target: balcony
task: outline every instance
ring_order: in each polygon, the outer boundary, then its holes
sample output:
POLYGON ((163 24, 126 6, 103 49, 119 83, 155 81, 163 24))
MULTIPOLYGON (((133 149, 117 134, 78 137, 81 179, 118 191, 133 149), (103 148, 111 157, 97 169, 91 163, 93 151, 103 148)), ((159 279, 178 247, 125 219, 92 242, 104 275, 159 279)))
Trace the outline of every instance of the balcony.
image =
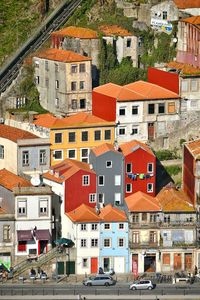
POLYGON ((130 241, 129 242, 129 247, 132 249, 145 249, 143 248, 147 249, 151 248, 152 249, 158 248, 160 247, 159 242, 154 242, 150 241, 144 242, 134 243, 130 241))
POLYGON ((165 222, 161 221, 159 222, 155 222, 137 223, 130 223, 129 228, 132 229, 150 229, 148 228, 154 229, 169 228, 178 227, 183 228, 190 227, 195 227, 199 224, 200 227, 200 222, 198 223, 194 222, 196 221, 189 222, 191 221, 177 221, 165 222))

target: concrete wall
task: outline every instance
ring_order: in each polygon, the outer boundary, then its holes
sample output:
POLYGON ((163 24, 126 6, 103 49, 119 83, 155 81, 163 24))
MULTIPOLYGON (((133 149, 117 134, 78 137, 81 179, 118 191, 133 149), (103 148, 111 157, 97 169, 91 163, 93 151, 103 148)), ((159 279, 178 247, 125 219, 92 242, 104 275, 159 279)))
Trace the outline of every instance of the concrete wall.
POLYGON ((15 174, 18 174, 17 163, 18 157, 18 153, 17 144, 14 142, 8 139, 2 138, 0 136, 0 145, 4 146, 4 159, 0 159, 0 169, 6 168, 9 171, 15 174))

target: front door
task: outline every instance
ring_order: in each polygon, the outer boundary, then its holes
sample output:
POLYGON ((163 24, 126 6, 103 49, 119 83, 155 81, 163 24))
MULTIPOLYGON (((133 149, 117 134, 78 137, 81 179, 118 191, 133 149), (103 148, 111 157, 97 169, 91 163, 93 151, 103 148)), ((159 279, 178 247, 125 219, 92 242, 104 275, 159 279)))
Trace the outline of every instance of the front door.
POLYGON ((174 253, 174 270, 181 270, 182 266, 181 258, 181 254, 179 253, 174 253))
POLYGON ((192 267, 192 253, 185 253, 185 270, 191 271, 192 267))
POLYGON ((91 260, 91 273, 97 273, 98 271, 98 258, 96 257, 92 257, 91 260))
POLYGON ((123 257, 114 257, 114 269, 116 273, 124 273, 125 271, 125 258, 123 257))

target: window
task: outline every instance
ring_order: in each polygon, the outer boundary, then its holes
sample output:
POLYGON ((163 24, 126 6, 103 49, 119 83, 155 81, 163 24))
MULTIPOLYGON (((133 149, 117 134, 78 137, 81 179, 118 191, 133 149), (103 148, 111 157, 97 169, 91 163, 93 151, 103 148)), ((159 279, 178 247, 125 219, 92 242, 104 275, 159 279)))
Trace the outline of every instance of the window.
POLYGON ((45 87, 49 87, 49 79, 47 78, 45 78, 45 87))
POLYGON ((22 165, 25 166, 29 166, 29 151, 23 151, 22 154, 22 165))
POLYGON ((98 247, 98 239, 91 239, 91 247, 98 247))
POLYGON ((0 159, 4 159, 4 146, 2 145, 0 145, 0 159))
POLYGON ((74 149, 69 149, 68 152, 68 158, 73 159, 77 158, 76 157, 76 150, 74 149))
POLYGON ((167 20, 167 11, 163 11, 163 20, 167 20))
POLYGON ((106 161, 106 168, 112 168, 112 161, 106 161))
POLYGON ((138 244, 139 242, 139 232, 135 231, 134 231, 132 235, 132 240, 134 244, 138 244))
POLYGON ((87 242, 86 239, 81 239, 81 247, 86 247, 87 246, 87 242))
POLYGON ((182 81, 181 84, 181 91, 183 92, 187 92, 188 90, 188 82, 186 81, 182 81))
POLYGON ((109 238, 105 238, 104 241, 104 247, 107 247, 105 248, 110 247, 111 247, 111 240, 109 238))
POLYGON ((71 73, 77 73, 78 67, 77 69, 77 65, 71 65, 71 73))
POLYGON ((48 200, 46 199, 40 199, 39 202, 39 215, 42 216, 47 216, 48 214, 48 200))
POLYGON ((119 224, 119 229, 123 230, 124 228, 124 224, 122 223, 119 224))
POLYGON ((101 140, 101 131, 100 130, 96 130, 94 133, 95 136, 94 137, 95 141, 100 140, 101 140))
POLYGON ((39 62, 37 61, 35 61, 35 68, 39 68, 39 62))
POLYGON ((126 112, 126 108, 125 107, 121 107, 120 109, 119 107, 119 115, 121 116, 125 116, 126 112))
POLYGON ((111 138, 111 130, 105 130, 104 135, 104 139, 106 140, 110 140, 111 138))
POLYGON ((96 201, 96 194, 89 194, 89 202, 91 203, 95 203, 96 201))
POLYGON ((55 64, 55 72, 59 72, 59 65, 57 64, 55 64))
POLYGON ((169 102, 168 105, 168 113, 175 113, 175 102, 169 102))
POLYGON ((126 133, 125 127, 120 127, 119 130, 119 135, 125 135, 126 133))
POLYGON ((83 258, 82 260, 82 264, 83 268, 89 267, 88 266, 88 259, 87 258, 83 258))
POLYGON ((59 108, 59 98, 55 98, 55 107, 58 108, 59 108))
POLYGON ((147 219, 147 213, 142 213, 142 221, 145 221, 146 223, 147 219))
POLYGON ((69 132, 68 135, 68 141, 71 142, 75 142, 76 140, 76 133, 74 132, 69 132))
POLYGON ((39 161, 40 165, 44 165, 47 163, 46 159, 47 161, 46 150, 45 149, 41 149, 39 152, 39 161))
POLYGON ((155 231, 150 231, 150 243, 156 243, 157 239, 157 235, 155 231))
POLYGON ((155 112, 155 104, 148 104, 148 114, 154 114, 155 112))
POLYGON ((93 231, 97 231, 98 227, 98 224, 91 224, 91 230, 93 231))
POLYGON ((115 205, 117 205, 117 206, 121 204, 121 194, 119 193, 115 193, 115 205))
POLYGON ((131 135, 137 135, 138 133, 138 127, 132 127, 132 131, 131 135))
POLYGON ((80 81, 79 86, 80 90, 83 90, 85 87, 85 82, 84 81, 80 81))
POLYGON ((104 229, 106 230, 110 230, 110 225, 111 224, 107 223, 105 224, 104 225, 104 229))
POLYGON ((84 162, 88 163, 89 151, 89 149, 81 149, 81 161, 84 162))
POLYGON ((80 109, 85 109, 86 107, 86 99, 80 99, 80 109))
POLYGON ((71 89, 72 91, 76 91, 77 87, 77 82, 73 81, 72 83, 71 81, 71 89))
POLYGON ((79 66, 79 72, 81 73, 85 72, 85 64, 83 63, 82 62, 79 66))
POLYGON ((103 193, 99 193, 98 196, 98 203, 104 203, 104 194, 103 193))
POLYGON ((147 172, 149 173, 153 173, 153 163, 148 163, 147 166, 147 172))
POLYGON ((137 115, 138 113, 138 106, 132 106, 132 115, 137 115))
POLYGON ((88 141, 88 131, 82 131, 81 136, 82 134, 82 141, 88 141))
POLYGON ((62 133, 55 133, 55 143, 62 143, 62 133))
POLYGON ((198 81, 196 80, 191 80, 191 91, 194 92, 198 91, 198 81))
POLYGON ((82 178, 82 186, 89 186, 90 184, 90 176, 88 175, 83 175, 82 178))
POLYGON ((26 216, 27 212, 27 200, 19 200, 17 204, 19 206, 17 206, 18 208, 17 209, 18 213, 18 217, 25 216, 26 216))
POLYGON ((73 109, 77 109, 77 100, 76 99, 72 99, 71 104, 71 108, 73 109))
POLYGON ((148 183, 147 186, 147 192, 150 192, 148 193, 153 192, 153 184, 152 183, 148 183))
POLYGON ((10 241, 11 239, 11 229, 10 225, 3 225, 3 241, 6 242, 10 241))
POLYGON ((55 88, 58 89, 59 89, 59 81, 57 79, 55 82, 55 88))
POLYGON ((86 231, 87 229, 86 224, 81 224, 81 231, 86 231))
POLYGON ((150 222, 152 223, 156 223, 157 219, 157 215, 155 214, 150 214, 150 222))
POLYGON ((63 152, 61 151, 63 150, 55 150, 53 154, 53 156, 55 160, 59 160, 62 159, 63 152))
POLYGON ((26 241, 19 241, 18 244, 18 252, 26 252, 26 241))
POLYGON ((126 193, 131 193, 132 191, 132 184, 126 184, 126 193))
POLYGON ((120 186, 121 184, 121 175, 115 175, 115 186, 120 186))
POLYGON ((125 242, 124 244, 124 238, 119 238, 118 241, 118 246, 120 247, 124 247, 125 242))
POLYGON ((130 48, 131 46, 131 39, 127 39, 127 48, 130 48))
POLYGON ((137 214, 133 214, 132 217, 132 222, 134 223, 138 223, 139 221, 139 215, 137 214))
POLYGON ((49 69, 48 65, 48 61, 45 61, 45 70, 48 71, 49 69))
POLYGON ((127 163, 126 166, 126 171, 127 173, 131 173, 132 171, 132 164, 131 163, 127 163))
POLYGON ((161 114, 165 113, 165 103, 159 103, 158 106, 158 113, 161 114))
POLYGON ((40 80, 39 76, 36 76, 35 81, 35 82, 38 86, 40 82, 40 80))
POLYGON ((99 175, 98 178, 98 185, 100 186, 104 186, 104 176, 103 175, 99 175))

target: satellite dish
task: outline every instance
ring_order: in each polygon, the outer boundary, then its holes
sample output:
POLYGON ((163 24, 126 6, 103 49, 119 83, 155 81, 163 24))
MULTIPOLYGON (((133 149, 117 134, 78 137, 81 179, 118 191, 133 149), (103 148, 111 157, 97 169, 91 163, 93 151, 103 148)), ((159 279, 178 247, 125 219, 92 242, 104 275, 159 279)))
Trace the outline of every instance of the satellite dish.
POLYGON ((40 184, 40 178, 37 176, 33 176, 35 177, 32 177, 30 181, 33 186, 39 186, 40 184))

